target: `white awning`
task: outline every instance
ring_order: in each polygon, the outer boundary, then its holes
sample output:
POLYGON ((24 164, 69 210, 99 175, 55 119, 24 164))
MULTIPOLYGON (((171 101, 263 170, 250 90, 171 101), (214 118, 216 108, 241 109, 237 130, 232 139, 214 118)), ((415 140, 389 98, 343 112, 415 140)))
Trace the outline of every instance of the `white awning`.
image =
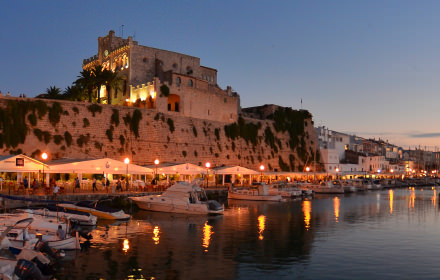
POLYGON ((48 169, 48 165, 40 161, 34 159, 22 154, 18 155, 0 156, 0 172, 38 172, 43 170, 43 165, 45 170, 48 169))

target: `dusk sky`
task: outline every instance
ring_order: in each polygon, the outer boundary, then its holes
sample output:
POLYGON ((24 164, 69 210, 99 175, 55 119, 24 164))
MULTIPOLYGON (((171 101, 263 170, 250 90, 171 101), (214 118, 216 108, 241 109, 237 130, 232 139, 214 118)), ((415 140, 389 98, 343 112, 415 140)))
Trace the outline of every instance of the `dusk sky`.
POLYGON ((108 34, 109 30, 114 30, 117 36, 132 36, 139 44, 200 57, 202 65, 218 69, 218 85, 223 88, 229 85, 241 95, 241 107, 275 104, 300 109, 302 99, 302 108, 311 111, 316 126, 323 125, 330 129, 369 138, 379 138, 404 147, 419 145, 433 150, 440 146, 440 111, 438 107, 440 100, 440 1, 209 1, 2 1, 0 5, 0 43, 2 54, 0 73, 0 89, 4 94, 8 92, 17 97, 21 92, 31 97, 43 92, 52 85, 64 89, 75 81, 81 70, 82 60, 97 54, 97 38, 108 34))

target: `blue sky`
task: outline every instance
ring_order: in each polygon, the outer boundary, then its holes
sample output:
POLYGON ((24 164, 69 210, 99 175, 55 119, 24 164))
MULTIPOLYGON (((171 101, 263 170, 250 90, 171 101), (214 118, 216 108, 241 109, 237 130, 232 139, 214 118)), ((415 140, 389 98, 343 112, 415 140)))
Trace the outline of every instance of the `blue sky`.
POLYGON ((0 73, 0 90, 18 96, 21 92, 33 97, 53 85, 63 89, 72 84, 81 70, 82 60, 97 53, 97 36, 104 36, 112 29, 120 36, 123 28, 124 37, 131 36, 141 44, 201 57, 201 64, 218 70, 218 84, 225 89, 228 84, 240 94, 242 107, 276 104, 297 109, 303 107, 312 113, 316 125, 324 125, 331 129, 361 136, 380 138, 405 147, 418 145, 433 149, 440 146, 440 112, 437 108, 440 100, 440 38, 438 31, 440 24, 440 1, 201 1, 4 1, 0 2, 0 43, 2 54, 0 73))

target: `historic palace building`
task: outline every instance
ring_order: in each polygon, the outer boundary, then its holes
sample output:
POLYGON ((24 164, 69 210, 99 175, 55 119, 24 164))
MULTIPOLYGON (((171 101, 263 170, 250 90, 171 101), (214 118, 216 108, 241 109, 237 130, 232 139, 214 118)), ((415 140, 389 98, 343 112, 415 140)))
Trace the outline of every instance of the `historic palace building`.
POLYGON ((108 94, 103 86, 99 93, 105 101, 108 95, 112 94, 111 103, 115 105, 137 106, 154 109, 160 112, 181 115, 187 117, 197 118, 225 122, 236 122, 240 108, 240 97, 228 86, 226 90, 221 89, 217 84, 217 70, 200 65, 200 58, 165 50, 140 45, 130 36, 126 39, 115 36, 115 31, 110 31, 107 36, 98 38, 98 54, 83 61, 83 69, 90 69, 98 65, 102 65, 106 69, 118 72, 122 80, 118 90, 113 89, 108 94))

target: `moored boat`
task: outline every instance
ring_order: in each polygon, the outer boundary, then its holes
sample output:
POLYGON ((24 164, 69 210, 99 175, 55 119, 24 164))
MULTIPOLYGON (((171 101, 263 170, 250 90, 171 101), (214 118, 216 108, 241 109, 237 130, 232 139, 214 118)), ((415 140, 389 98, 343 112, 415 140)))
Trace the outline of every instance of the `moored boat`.
POLYGON ((196 214, 222 214, 224 210, 223 206, 215 200, 208 200, 208 199, 203 189, 196 183, 178 182, 178 183, 170 187, 160 195, 150 195, 139 197, 129 197, 141 209, 151 211, 175 213, 196 214))
POLYGON ((314 193, 319 194, 342 194, 344 193, 344 189, 342 185, 337 181, 323 181, 318 184, 314 183, 308 183, 300 185, 302 189, 313 190, 314 193))
POLYGON ((89 213, 99 218, 113 220, 126 220, 130 218, 130 215, 125 213, 123 210, 117 209, 112 208, 100 205, 99 201, 81 201, 74 204, 66 203, 61 203, 57 205, 62 208, 84 212, 89 213))
POLYGON ((262 183, 250 188, 234 189, 228 192, 228 198, 231 199, 243 200, 266 201, 285 201, 285 199, 279 194, 269 194, 269 186, 263 183, 262 183))

